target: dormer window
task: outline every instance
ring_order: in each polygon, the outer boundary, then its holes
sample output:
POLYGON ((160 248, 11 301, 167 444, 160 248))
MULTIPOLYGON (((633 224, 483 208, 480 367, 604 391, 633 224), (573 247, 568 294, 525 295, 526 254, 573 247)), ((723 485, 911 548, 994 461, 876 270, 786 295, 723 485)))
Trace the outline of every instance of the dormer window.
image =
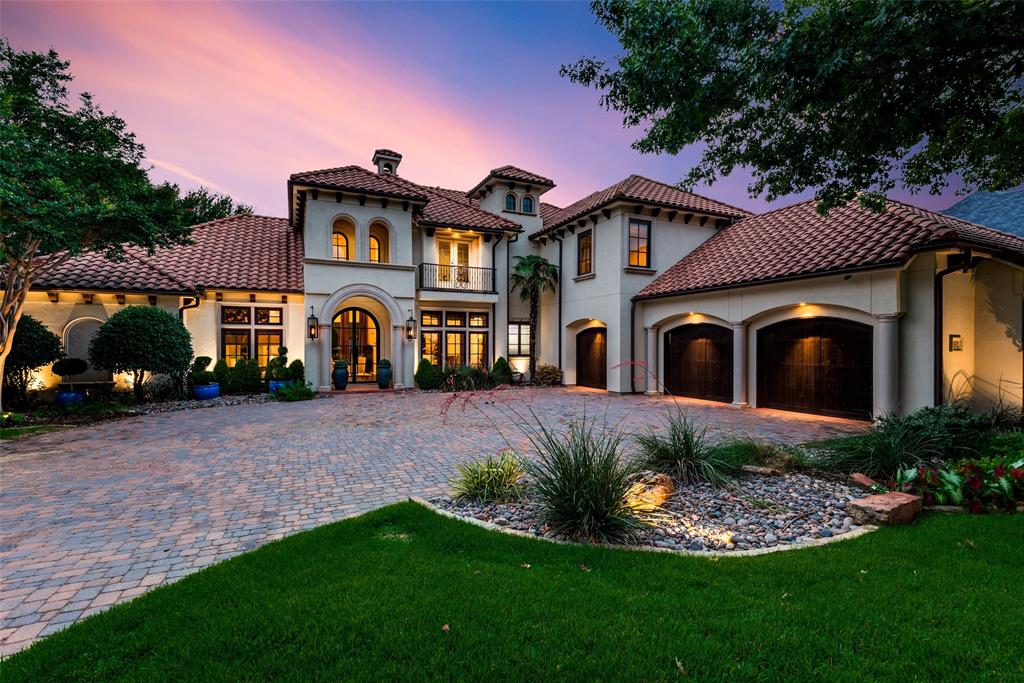
POLYGON ((507 193, 505 200, 505 211, 514 212, 517 210, 517 199, 516 195, 512 193, 507 193))
POLYGON ((523 213, 534 214, 534 199, 529 194, 523 198, 522 203, 522 209, 521 209, 523 213))

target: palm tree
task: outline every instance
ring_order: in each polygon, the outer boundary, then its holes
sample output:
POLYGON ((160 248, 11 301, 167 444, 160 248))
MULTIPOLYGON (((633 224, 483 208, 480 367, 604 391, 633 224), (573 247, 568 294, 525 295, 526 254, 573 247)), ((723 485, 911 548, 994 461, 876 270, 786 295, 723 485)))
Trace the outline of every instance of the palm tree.
POLYGON ((529 353, 529 370, 531 382, 536 376, 536 351, 537 329, 539 314, 539 302, 541 294, 546 291, 554 292, 558 281, 558 267, 542 257, 534 255, 516 256, 516 263, 509 277, 509 288, 518 288, 522 301, 529 301, 530 307, 529 320, 530 330, 529 353))

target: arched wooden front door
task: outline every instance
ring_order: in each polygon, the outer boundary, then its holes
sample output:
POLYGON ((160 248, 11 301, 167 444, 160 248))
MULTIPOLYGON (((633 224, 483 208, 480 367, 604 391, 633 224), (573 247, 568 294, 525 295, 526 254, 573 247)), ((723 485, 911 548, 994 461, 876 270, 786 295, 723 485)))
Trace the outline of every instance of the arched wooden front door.
POLYGON ((606 328, 588 328, 578 333, 576 337, 576 363, 577 385, 601 389, 607 389, 607 355, 606 328))
POLYGON ((846 320, 831 318, 811 318, 784 321, 759 330, 757 339, 758 375, 757 404, 764 407, 834 416, 870 419, 872 410, 873 360, 873 330, 870 326, 846 320))
POLYGON ((717 401, 732 402, 733 339, 731 330, 721 326, 704 323, 683 325, 665 333, 665 362, 664 385, 669 394, 717 401))

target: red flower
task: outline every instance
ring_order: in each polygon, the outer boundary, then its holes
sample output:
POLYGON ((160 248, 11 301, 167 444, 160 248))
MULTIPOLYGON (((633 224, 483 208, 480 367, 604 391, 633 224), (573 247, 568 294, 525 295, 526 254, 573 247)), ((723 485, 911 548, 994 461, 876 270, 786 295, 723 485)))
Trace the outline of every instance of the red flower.
POLYGON ((968 479, 967 483, 968 487, 976 491, 981 489, 983 485, 983 482, 981 478, 977 476, 973 476, 968 479))
POLYGON ((1000 463, 995 469, 993 473, 993 478, 998 479, 1002 477, 1006 474, 1006 470, 1003 463, 1000 463))
POLYGON ((1015 480, 1019 481, 1024 479, 1024 467, 1019 468, 1015 468, 1011 470, 1011 474, 1015 480))

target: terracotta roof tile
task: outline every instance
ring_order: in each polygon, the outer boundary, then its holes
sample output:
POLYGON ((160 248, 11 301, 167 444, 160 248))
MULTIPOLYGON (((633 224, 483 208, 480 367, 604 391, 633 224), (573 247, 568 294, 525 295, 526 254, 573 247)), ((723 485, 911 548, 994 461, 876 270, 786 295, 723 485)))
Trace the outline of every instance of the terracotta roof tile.
POLYGON ((539 209, 540 215, 542 219, 542 223, 545 229, 556 222, 564 210, 554 205, 543 202, 541 202, 539 209))
POLYGON ((1024 239, 889 199, 885 212, 876 213, 863 209, 856 200, 830 211, 827 217, 819 215, 812 200, 751 217, 727 227, 668 269, 640 292, 636 298, 662 296, 738 286, 806 276, 905 264, 915 252, 944 244, 960 243, 1024 256, 1024 239))
POLYGON ((428 202, 424 208, 419 222, 433 225, 504 231, 522 231, 521 225, 479 208, 477 204, 468 199, 464 194, 462 198, 454 198, 455 191, 419 185, 402 177, 390 176, 388 180, 411 191, 418 191, 428 198, 428 202))
POLYGON ((352 192, 362 192, 415 201, 426 201, 427 197, 421 192, 394 183, 395 176, 377 173, 363 168, 357 165, 351 165, 340 167, 295 173, 290 176, 292 183, 305 184, 326 188, 352 192))
POLYGON ((481 181, 466 193, 467 196, 475 196, 492 178, 524 183, 544 187, 554 187, 555 183, 550 179, 535 173, 510 165, 506 165, 491 170, 481 181))
POLYGON ((607 188, 595 192, 563 209, 560 215, 553 218, 551 222, 545 221, 544 227, 530 236, 532 238, 540 237, 555 228, 583 217, 616 201, 632 201, 651 204, 730 218, 744 218, 752 215, 748 211, 699 195, 681 190, 674 186, 634 174, 607 188))
POLYGON ((194 226, 192 237, 193 244, 158 250, 153 256, 138 248, 128 248, 124 262, 113 262, 98 254, 90 253, 73 258, 36 282, 35 289, 93 289, 111 291, 168 292, 189 292, 198 288, 298 292, 303 292, 302 260, 304 255, 302 233, 290 227, 286 219, 242 214, 194 226))

